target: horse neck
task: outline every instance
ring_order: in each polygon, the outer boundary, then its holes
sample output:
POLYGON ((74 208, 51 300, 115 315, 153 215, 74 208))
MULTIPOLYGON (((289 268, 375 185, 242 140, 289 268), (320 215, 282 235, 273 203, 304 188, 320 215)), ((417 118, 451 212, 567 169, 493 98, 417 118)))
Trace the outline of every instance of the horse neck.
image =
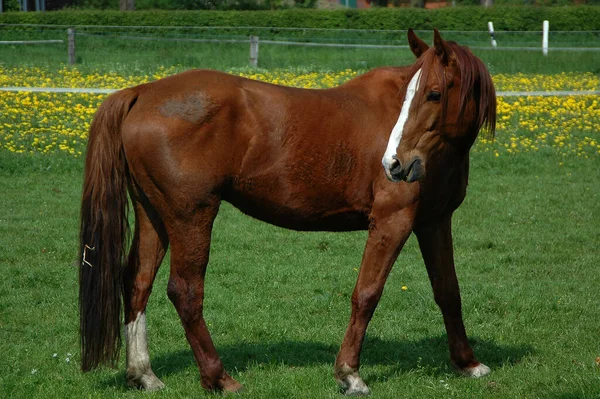
POLYGON ((419 207, 418 223, 426 223, 444 215, 452 214, 460 205, 465 198, 468 184, 469 170, 469 157, 468 150, 466 155, 460 155, 456 154, 452 155, 442 156, 434 167, 429 169, 425 180, 421 186, 421 195, 419 207))
POLYGON ((338 87, 341 90, 369 92, 388 92, 393 95, 397 96, 403 83, 405 83, 410 67, 383 67, 374 69, 351 80, 338 87))
MULTIPOLYGON (((431 186, 426 191, 433 192, 437 192, 436 188, 447 190, 448 186, 457 188, 462 185, 461 190, 466 189, 466 185, 468 184, 470 151, 473 144, 473 140, 465 138, 456 140, 445 140, 446 144, 433 154, 430 154, 427 176, 425 183, 426 186, 431 186)), ((476 137, 475 132, 470 131, 465 135, 468 137, 476 137)))

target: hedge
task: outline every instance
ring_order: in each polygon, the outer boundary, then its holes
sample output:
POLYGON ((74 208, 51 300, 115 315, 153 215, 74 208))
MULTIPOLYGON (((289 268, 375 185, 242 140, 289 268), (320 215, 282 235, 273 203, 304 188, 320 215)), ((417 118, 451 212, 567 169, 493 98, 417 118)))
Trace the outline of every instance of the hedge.
POLYGON ((374 29, 404 30, 410 27, 416 29, 431 29, 435 27, 441 30, 485 30, 489 21, 493 21, 496 31, 516 31, 541 30, 542 20, 550 20, 551 30, 562 30, 571 31, 600 29, 600 7, 594 6, 552 7, 520 6, 496 6, 489 8, 477 6, 466 6, 462 7, 451 7, 429 10, 409 8, 357 10, 325 10, 295 9, 275 11, 136 11, 132 12, 104 11, 9 12, 0 14, 0 23, 19 24, 100 25, 141 26, 225 26, 288 27, 374 29))

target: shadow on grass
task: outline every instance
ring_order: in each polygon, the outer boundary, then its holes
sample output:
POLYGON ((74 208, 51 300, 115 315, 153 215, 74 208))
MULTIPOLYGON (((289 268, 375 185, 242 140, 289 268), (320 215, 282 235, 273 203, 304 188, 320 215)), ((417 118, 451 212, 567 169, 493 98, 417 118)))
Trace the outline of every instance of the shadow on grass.
MULTIPOLYGON (((367 337, 364 344, 361 359, 361 366, 378 365, 392 366, 385 372, 368 372, 364 376, 367 383, 384 381, 396 374, 420 371, 432 376, 443 376, 452 372, 449 360, 446 335, 413 341, 401 340, 382 340, 376 337, 367 337)), ((225 366, 230 372, 246 370, 255 366, 266 365, 284 365, 290 367, 304 367, 316 365, 331 365, 331 372, 339 347, 318 342, 282 341, 278 342, 252 343, 242 342, 217 348, 225 366)), ((478 358, 493 369, 519 363, 521 359, 536 352, 530 344, 511 345, 498 345, 491 341, 471 338, 470 341, 478 358)), ((190 367, 196 366, 191 349, 151 357, 154 372, 159 378, 180 373, 190 367)), ((115 385, 115 378, 101 382, 104 387, 115 385)), ((125 371, 120 373, 125 390, 125 371)))
MULTIPOLYGON (((405 373, 416 373, 443 378, 455 371, 450 362, 447 339, 445 335, 440 335, 436 337, 430 337, 415 341, 385 341, 375 337, 371 338, 367 337, 364 344, 361 359, 361 365, 385 365, 390 366, 383 372, 379 371, 371 372, 363 369, 363 377, 368 384, 385 381, 392 376, 405 373)), ((528 344, 508 345, 498 345, 493 341, 480 339, 472 336, 469 341, 478 360, 490 367, 492 371, 501 367, 514 365, 520 363, 522 359, 535 353, 534 347, 528 344)))
MULTIPOLYGON (((283 341, 279 342, 252 343, 242 342, 238 344, 224 346, 217 348, 227 370, 243 371, 256 365, 270 364, 300 367, 315 365, 333 365, 339 347, 318 342, 283 341)), ((437 369, 439 374, 451 372, 446 335, 413 341, 401 340, 382 340, 376 337, 367 337, 364 344, 361 359, 363 365, 392 365, 394 372, 410 372, 420 367, 437 369)), ((498 345, 491 341, 472 338, 470 341, 478 358, 492 368, 519 363, 522 358, 535 352, 531 345, 525 344, 510 346, 498 345)), ((158 376, 176 374, 188 367, 196 364, 190 349, 152 358, 152 364, 158 376)))

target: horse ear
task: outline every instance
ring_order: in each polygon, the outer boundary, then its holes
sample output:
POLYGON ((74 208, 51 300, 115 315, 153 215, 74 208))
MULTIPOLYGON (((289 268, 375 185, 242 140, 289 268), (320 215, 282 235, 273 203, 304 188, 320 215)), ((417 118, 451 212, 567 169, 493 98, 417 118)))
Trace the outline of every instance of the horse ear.
POLYGON ((452 51, 446 42, 442 38, 438 30, 434 28, 434 46, 436 54, 440 57, 443 64, 448 65, 452 51))
POLYGON ((426 51, 429 49, 429 46, 415 34, 412 28, 409 28, 408 33, 408 40, 410 48, 414 55, 418 58, 426 51))

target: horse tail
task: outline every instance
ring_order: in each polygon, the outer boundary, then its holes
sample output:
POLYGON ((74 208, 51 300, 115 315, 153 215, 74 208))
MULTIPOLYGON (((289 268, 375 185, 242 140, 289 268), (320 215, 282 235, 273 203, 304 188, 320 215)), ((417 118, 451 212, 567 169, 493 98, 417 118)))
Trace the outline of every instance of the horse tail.
POLYGON ((81 359, 82 371, 88 371, 102 364, 115 365, 119 357, 121 341, 122 273, 126 259, 126 249, 129 230, 127 215, 128 211, 127 187, 128 183, 128 168, 122 144, 121 125, 139 95, 133 89, 126 89, 113 94, 104 101, 98 110, 90 129, 85 165, 81 212, 80 238, 79 297, 81 359))

